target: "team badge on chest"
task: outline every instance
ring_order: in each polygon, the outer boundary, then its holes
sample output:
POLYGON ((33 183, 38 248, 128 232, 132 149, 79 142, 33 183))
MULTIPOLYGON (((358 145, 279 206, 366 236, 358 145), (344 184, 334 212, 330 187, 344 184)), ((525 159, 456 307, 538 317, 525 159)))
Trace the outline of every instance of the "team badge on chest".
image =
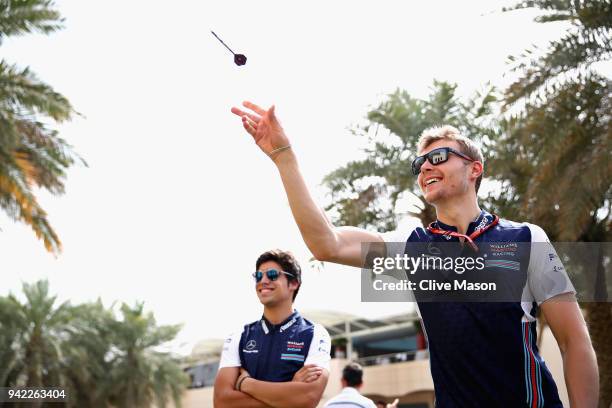
POLYGON ((285 350, 281 355, 281 360, 293 361, 297 361, 302 362, 305 360, 305 356, 303 355, 304 349, 304 342, 287 341, 285 350))

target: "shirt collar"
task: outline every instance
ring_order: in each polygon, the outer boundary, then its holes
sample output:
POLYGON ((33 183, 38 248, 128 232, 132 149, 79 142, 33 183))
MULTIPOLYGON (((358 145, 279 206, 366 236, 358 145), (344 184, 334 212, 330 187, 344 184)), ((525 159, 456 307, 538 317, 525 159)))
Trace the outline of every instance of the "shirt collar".
POLYGON ((343 393, 358 394, 359 394, 359 392, 356 388, 348 386, 346 387, 344 387, 341 392, 343 393))
POLYGON ((281 332, 287 329, 297 322, 297 320, 301 317, 298 311, 294 309, 294 312, 281 323, 275 325, 270 322, 262 315, 261 322, 262 327, 266 335, 271 331, 275 331, 280 330, 281 332))
MULTIPOLYGON (((493 221, 494 217, 489 213, 487 211, 481 210, 480 214, 469 224, 466 235, 469 235, 476 230, 484 228, 488 224, 493 221)), ((436 220, 435 225, 437 228, 442 229, 448 231, 452 231, 457 232, 458 229, 454 226, 449 225, 444 223, 439 220, 436 220)))
POLYGON ((456 232, 457 230, 457 228, 455 227, 444 223, 439 220, 436 220, 435 225, 438 228, 447 231, 452 231, 456 232))

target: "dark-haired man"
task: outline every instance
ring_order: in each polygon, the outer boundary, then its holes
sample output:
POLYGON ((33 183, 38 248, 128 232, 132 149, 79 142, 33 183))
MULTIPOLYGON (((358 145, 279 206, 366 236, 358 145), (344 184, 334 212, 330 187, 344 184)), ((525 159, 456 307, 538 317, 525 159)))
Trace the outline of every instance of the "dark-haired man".
POLYGON ((437 407, 449 408, 460 407, 525 406, 536 408, 562 408, 556 385, 537 348, 536 315, 541 310, 561 350, 565 378, 571 406, 596 407, 598 398, 598 372, 596 359, 584 320, 575 298, 575 292, 557 256, 544 231, 536 225, 500 219, 479 207, 477 193, 484 170, 483 157, 477 145, 450 126, 428 129, 421 136, 412 169, 425 200, 435 207, 437 220, 428 226, 382 234, 352 227, 335 227, 315 203, 304 181, 288 138, 276 117, 274 105, 268 111, 250 102, 244 102, 247 112, 235 107, 231 111, 241 117, 244 129, 252 136, 258 147, 272 159, 279 171, 294 218, 307 245, 317 260, 363 267, 362 245, 374 243, 385 246, 388 257, 405 255, 411 246, 427 243, 454 242, 467 249, 489 242, 508 243, 515 245, 521 256, 511 256, 507 259, 494 259, 491 276, 516 276, 525 282, 523 298, 510 302, 422 302, 417 299, 429 345, 431 370, 434 383, 437 407), (539 243, 539 253, 529 252, 529 244, 518 247, 518 243, 539 243))
POLYGON ((357 363, 353 362, 346 365, 343 369, 341 383, 343 388, 339 394, 328 400, 324 407, 343 408, 376 408, 376 407, 373 401, 363 396, 359 391, 363 384, 363 368, 357 363))
POLYGON ((304 319, 292 306, 301 284, 301 268, 291 253, 279 250, 271 250, 260 255, 256 262, 256 270, 253 274, 257 296, 264 307, 262 319, 249 324, 226 339, 214 388, 214 405, 218 408, 239 407, 243 408, 276 407, 315 407, 320 400, 328 380, 331 342, 328 334, 324 327, 304 319))

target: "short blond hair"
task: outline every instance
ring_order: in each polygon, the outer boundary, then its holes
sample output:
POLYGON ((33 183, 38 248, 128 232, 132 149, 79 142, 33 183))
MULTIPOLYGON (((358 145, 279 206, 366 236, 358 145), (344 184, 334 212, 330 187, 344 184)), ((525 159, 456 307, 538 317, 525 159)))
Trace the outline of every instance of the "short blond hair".
MULTIPOLYGON (((418 152, 421 152, 434 142, 441 140, 448 140, 457 142, 459 146, 459 151, 474 160, 484 164, 484 158, 479 146, 470 139, 462 135, 458 129, 449 125, 426 128, 420 135, 417 146, 418 152)), ((482 173, 476 180, 475 185, 475 191, 478 192, 483 177, 482 173)))

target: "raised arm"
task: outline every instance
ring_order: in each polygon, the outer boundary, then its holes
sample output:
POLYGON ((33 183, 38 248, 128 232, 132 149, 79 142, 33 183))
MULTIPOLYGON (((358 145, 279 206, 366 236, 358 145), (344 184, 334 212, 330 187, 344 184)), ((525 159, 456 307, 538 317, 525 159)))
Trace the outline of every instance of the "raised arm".
POLYGON ((542 303, 541 308, 544 315, 559 346, 563 358, 564 374, 571 407, 579 407, 596 408, 598 403, 599 385, 598 369, 596 358, 585 322, 573 294, 561 294, 542 303))
POLYGON ((243 392, 235 390, 234 387, 239 374, 240 367, 225 367, 220 369, 215 380, 214 389, 214 395, 213 399, 215 408, 264 408, 269 406, 267 404, 243 392))
POLYGON ((339 263, 359 267, 363 266, 361 250, 361 244, 368 242, 382 242, 382 238, 376 233, 371 233, 362 229, 351 227, 336 228, 329 220, 323 211, 316 205, 300 171, 296 155, 290 147, 290 142, 276 116, 274 105, 268 111, 248 101, 242 104, 251 111, 244 111, 235 107, 231 111, 242 118, 243 127, 253 138, 262 151, 268 155, 276 165, 281 177, 288 199, 292 213, 306 244, 317 260, 339 263))

